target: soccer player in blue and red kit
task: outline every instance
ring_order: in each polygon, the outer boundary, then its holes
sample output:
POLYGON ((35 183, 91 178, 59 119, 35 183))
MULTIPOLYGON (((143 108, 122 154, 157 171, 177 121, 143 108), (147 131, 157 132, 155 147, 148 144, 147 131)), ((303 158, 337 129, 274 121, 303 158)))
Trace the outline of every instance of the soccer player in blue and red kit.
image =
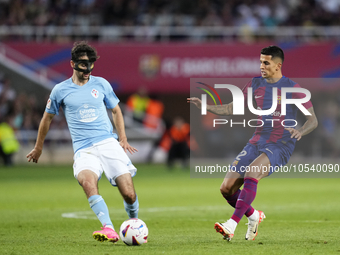
POLYGON ((138 218, 139 204, 132 179, 137 170, 125 152, 133 153, 138 151, 128 143, 125 131, 123 116, 119 104, 119 100, 115 94, 109 82, 103 78, 91 75, 94 64, 98 58, 96 49, 84 42, 75 42, 71 52, 71 59, 70 64, 73 69, 72 77, 58 84, 54 87, 48 100, 44 114, 40 123, 35 147, 27 156, 29 162, 37 163, 42 153, 43 144, 53 118, 59 111, 59 107, 63 109, 72 138, 74 153, 74 159, 73 170, 74 176, 83 189, 91 208, 103 226, 101 230, 93 232, 93 237, 97 240, 115 242, 119 241, 119 235, 115 230, 109 214, 108 208, 103 198, 98 192, 98 181, 104 172, 111 185, 117 186, 124 200, 124 206, 129 218, 138 218), (107 109, 110 111, 118 134, 113 133, 113 127, 107 113, 107 109))
MULTIPOLYGON (((255 198, 259 180, 272 174, 275 167, 280 167, 286 165, 294 150, 296 141, 300 141, 301 137, 309 133, 317 127, 318 123, 311 101, 302 104, 311 115, 306 115, 306 122, 298 129, 292 128, 296 123, 295 121, 298 108, 292 104, 287 104, 286 109, 286 115, 281 115, 281 89, 286 87, 291 88, 301 88, 297 83, 282 75, 281 69, 284 59, 284 54, 281 48, 274 46, 269 46, 261 50, 260 61, 260 66, 261 76, 253 78, 245 87, 243 91, 246 101, 248 88, 252 87, 253 95, 258 109, 265 110, 270 109, 273 103, 272 94, 272 88, 277 88, 277 109, 270 115, 259 115, 258 120, 262 125, 258 125, 253 135, 244 148, 235 159, 233 163, 234 171, 228 172, 220 188, 221 193, 230 205, 235 208, 234 212, 230 219, 224 223, 215 222, 215 226, 216 231, 222 234, 226 240, 230 241, 234 235, 235 230, 243 215, 246 215, 248 219, 248 227, 245 238, 247 240, 254 240, 258 233, 258 225, 265 218, 265 214, 261 211, 255 210, 251 205, 255 198), (283 120, 286 126, 292 126, 287 129, 281 124, 283 120), (242 190, 239 188, 244 185, 242 190)), ((207 105, 207 111, 219 115, 231 115, 233 111, 233 102, 225 105, 207 105)), ((304 93, 287 93, 287 98, 294 99, 306 97, 304 93)), ((195 104, 199 108, 201 108, 201 100, 195 97, 188 98, 188 102, 195 104)))

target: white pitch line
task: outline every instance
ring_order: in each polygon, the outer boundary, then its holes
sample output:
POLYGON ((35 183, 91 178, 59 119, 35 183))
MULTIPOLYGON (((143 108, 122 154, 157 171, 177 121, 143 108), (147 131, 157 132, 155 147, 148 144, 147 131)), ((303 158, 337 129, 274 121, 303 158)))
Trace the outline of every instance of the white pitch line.
MULTIPOLYGON (((150 213, 161 212, 168 212, 185 211, 189 211, 193 210, 198 211, 202 211, 206 210, 210 211, 217 210, 226 209, 226 207, 224 206, 187 206, 179 207, 175 206, 177 207, 162 207, 144 208, 140 208, 140 212, 146 212, 150 213)), ((62 213, 62 217, 65 218, 88 219, 96 219, 98 218, 94 215, 93 211, 79 211, 81 212, 76 212, 62 213)), ((111 209, 113 208, 109 209, 110 213, 125 213, 125 209, 111 209)))
MULTIPOLYGON (((223 210, 227 210, 227 206, 176 206, 172 207, 160 207, 144 208, 140 208, 140 213, 150 213, 169 212, 192 211, 208 211, 223 210)), ((93 220, 97 220, 97 218, 92 211, 81 211, 77 212, 62 213, 62 218, 88 219, 93 220)), ((340 221, 334 220, 329 220, 325 221, 319 220, 275 220, 275 222, 306 223, 339 223, 340 221)), ((110 213, 121 215, 126 214, 125 210, 117 208, 109 208, 110 213)), ((196 221, 203 221, 201 218, 196 221)))
POLYGON ((340 221, 336 220, 324 220, 326 221, 318 220, 275 220, 275 222, 283 222, 300 223, 340 223, 340 221))
MULTIPOLYGON (((89 213, 86 211, 82 212, 78 212, 62 213, 61 217, 62 216, 63 218, 67 218, 84 219, 97 219, 97 217, 95 216, 88 216, 84 215, 89 213)), ((93 214, 93 212, 90 211, 88 212, 93 214)))

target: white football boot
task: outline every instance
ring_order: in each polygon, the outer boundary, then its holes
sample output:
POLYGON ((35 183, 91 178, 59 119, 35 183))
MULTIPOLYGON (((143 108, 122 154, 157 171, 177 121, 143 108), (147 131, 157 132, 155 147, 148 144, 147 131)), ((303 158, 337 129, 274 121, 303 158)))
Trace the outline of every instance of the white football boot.
POLYGON ((216 231, 217 232, 223 235, 223 238, 228 241, 232 241, 231 240, 234 235, 234 232, 237 225, 237 223, 231 219, 230 218, 227 222, 223 223, 216 222, 214 227, 216 231))
POLYGON ((247 222, 248 227, 247 232, 245 238, 247 240, 254 240, 258 233, 258 227, 261 222, 266 218, 265 214, 261 211, 256 211, 253 213, 257 213, 257 217, 256 220, 250 220, 248 217, 248 224, 247 222))

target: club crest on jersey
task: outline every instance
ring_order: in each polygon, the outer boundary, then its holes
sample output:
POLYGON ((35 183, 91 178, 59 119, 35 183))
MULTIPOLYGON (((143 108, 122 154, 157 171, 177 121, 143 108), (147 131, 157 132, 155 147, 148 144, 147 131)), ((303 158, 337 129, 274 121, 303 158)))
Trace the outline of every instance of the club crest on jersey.
POLYGON ((277 96, 278 105, 279 104, 281 104, 281 96, 277 96))
POLYGON ((91 93, 94 98, 98 98, 99 94, 99 93, 96 89, 92 89, 91 93))

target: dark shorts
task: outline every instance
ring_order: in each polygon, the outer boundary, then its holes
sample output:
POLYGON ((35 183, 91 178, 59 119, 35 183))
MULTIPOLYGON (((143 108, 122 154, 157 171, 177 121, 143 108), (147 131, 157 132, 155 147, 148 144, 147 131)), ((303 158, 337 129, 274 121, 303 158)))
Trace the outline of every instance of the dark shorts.
POLYGON ((269 175, 282 166, 287 164, 294 150, 295 144, 290 144, 286 145, 281 143, 277 144, 278 143, 267 143, 255 145, 248 143, 247 144, 234 160, 232 164, 232 170, 238 172, 243 177, 247 171, 255 171, 260 169, 252 169, 248 167, 257 157, 264 153, 268 156, 271 165, 269 169, 262 169, 264 171, 269 171, 268 176, 269 175))

